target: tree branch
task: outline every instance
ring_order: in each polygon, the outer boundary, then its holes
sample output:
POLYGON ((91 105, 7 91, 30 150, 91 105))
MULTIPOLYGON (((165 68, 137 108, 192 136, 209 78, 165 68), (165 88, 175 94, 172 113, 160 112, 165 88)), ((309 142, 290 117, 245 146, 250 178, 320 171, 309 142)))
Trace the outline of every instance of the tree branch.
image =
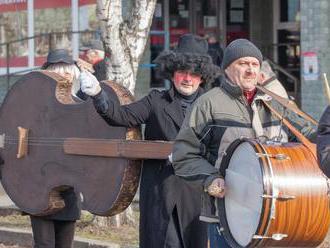
POLYGON ((136 60, 138 64, 143 53, 145 48, 149 33, 150 27, 152 23, 153 16, 157 0, 139 0, 134 2, 133 13, 130 19, 129 18, 127 29, 128 43, 130 50, 132 58, 136 60))

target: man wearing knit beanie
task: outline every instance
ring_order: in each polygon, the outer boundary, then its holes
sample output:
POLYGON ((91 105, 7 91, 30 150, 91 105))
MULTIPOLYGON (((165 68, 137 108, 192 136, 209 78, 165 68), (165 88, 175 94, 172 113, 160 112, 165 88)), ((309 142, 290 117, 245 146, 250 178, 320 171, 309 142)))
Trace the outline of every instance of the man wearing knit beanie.
POLYGON ((225 70, 231 63, 240 58, 245 57, 254 57, 258 60, 261 65, 262 61, 262 57, 263 58, 262 54, 258 48, 252 43, 249 41, 245 39, 237 39, 230 43, 225 50, 224 55, 222 62, 222 69, 225 70))
MULTIPOLYGON (((257 91, 256 87, 259 77, 263 54, 253 43, 245 39, 238 39, 230 43, 225 50, 222 64, 223 74, 220 79, 220 86, 212 89, 197 99, 185 119, 174 145, 172 157, 175 175, 200 183, 206 193, 203 199, 209 199, 201 206, 210 206, 210 209, 202 209, 200 219, 212 223, 217 221, 222 224, 216 229, 224 231, 213 232, 214 237, 209 237, 219 242, 216 247, 245 247, 250 245, 252 241, 251 236, 247 230, 232 233, 228 223, 235 224, 234 228, 238 231, 240 227, 253 225, 252 229, 257 231, 257 224, 249 223, 257 210, 252 211, 234 211, 246 207, 246 199, 234 198, 236 196, 245 196, 244 189, 238 185, 240 180, 237 176, 228 177, 225 184, 226 169, 228 169, 230 156, 226 157, 231 151, 226 149, 235 141, 243 137, 252 139, 265 138, 287 141, 287 135, 280 125, 280 121, 271 115, 269 109, 265 106, 264 101, 271 101, 269 97, 257 91), (210 219, 210 212, 215 209, 211 204, 215 204, 218 211, 214 211, 214 220, 210 219), (227 192, 226 184, 233 185, 237 185, 227 192), (226 195, 226 205, 222 198, 226 195), (217 201, 212 201, 210 197, 215 197, 217 201)), ((248 180, 257 177, 249 167, 251 163, 243 163, 244 157, 239 165, 246 175, 240 175, 248 180)), ((247 188, 246 193, 254 189, 247 188)))
POLYGON ((254 44, 249 41, 245 39, 237 39, 229 44, 225 51, 223 60, 222 64, 222 68, 230 81, 240 87, 248 102, 251 103, 256 92, 255 87, 257 84, 259 77, 260 69, 262 62, 262 54, 258 48, 254 44))

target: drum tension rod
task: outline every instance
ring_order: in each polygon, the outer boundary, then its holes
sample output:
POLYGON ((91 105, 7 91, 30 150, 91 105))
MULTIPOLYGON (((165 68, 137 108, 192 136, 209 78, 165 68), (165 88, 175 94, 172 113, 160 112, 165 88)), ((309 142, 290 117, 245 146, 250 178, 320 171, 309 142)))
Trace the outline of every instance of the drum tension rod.
POLYGON ((261 153, 257 153, 255 154, 259 157, 266 157, 273 158, 279 160, 286 160, 291 158, 288 155, 284 154, 269 154, 261 153))
POLYGON ((280 194, 280 195, 277 196, 264 194, 263 193, 262 198, 273 199, 281 200, 283 201, 292 200, 296 198, 295 196, 285 195, 280 194))
POLYGON ((274 233, 276 234, 273 234, 270 236, 255 235, 254 234, 253 239, 272 239, 278 241, 283 240, 281 239, 285 238, 289 236, 286 234, 278 233, 274 233))

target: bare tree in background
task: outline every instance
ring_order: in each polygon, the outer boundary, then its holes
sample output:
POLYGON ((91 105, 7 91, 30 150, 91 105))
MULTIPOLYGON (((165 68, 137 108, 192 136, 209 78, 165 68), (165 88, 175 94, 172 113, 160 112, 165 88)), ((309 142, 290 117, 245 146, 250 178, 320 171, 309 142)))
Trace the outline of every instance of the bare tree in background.
POLYGON ((156 3, 156 0, 133 0, 133 5, 131 14, 127 20, 124 20, 122 13, 122 0, 97 0, 97 16, 100 22, 101 28, 101 34, 105 49, 107 64, 107 75, 108 79, 118 83, 126 87, 134 94, 138 67, 139 63, 144 51, 148 38, 156 3))
MULTIPOLYGON (((122 0, 97 0, 97 16, 100 22, 102 39, 104 44, 107 76, 108 80, 113 81, 122 85, 129 89, 132 94, 134 94, 139 63, 143 54, 148 38, 156 3, 157 0, 132 0, 133 4, 131 13, 125 21, 122 14, 122 0)), ((94 221, 97 225, 105 226, 112 225, 119 226, 122 224, 137 224, 135 219, 131 205, 125 212, 119 215, 109 218, 96 217, 94 221)))

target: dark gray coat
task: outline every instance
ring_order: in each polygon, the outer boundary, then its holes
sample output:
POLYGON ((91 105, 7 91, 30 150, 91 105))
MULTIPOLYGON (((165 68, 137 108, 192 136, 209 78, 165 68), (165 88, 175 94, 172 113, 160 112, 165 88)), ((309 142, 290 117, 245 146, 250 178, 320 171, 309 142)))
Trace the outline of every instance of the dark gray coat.
POLYGON ((320 167, 327 177, 330 177, 330 106, 328 106, 322 115, 319 124, 317 132, 317 153, 320 167))
MULTIPOLYGON (((140 247, 160 248, 164 246, 169 221, 173 211, 176 208, 179 218, 179 226, 184 242, 185 248, 206 247, 206 241, 207 237, 205 224, 199 221, 200 207, 200 196, 202 188, 191 183, 186 182, 175 176, 173 169, 169 162, 164 160, 145 160, 143 165, 142 176, 140 186, 140 247)), ((184 118, 180 101, 176 99, 173 88, 167 91, 159 91, 155 90, 151 92, 145 97, 138 101, 128 105, 119 106, 117 102, 112 100, 107 97, 104 91, 94 97, 94 104, 97 110, 109 125, 131 127, 146 123, 145 134, 145 140, 161 140, 170 141, 174 140, 180 128, 184 118)))

